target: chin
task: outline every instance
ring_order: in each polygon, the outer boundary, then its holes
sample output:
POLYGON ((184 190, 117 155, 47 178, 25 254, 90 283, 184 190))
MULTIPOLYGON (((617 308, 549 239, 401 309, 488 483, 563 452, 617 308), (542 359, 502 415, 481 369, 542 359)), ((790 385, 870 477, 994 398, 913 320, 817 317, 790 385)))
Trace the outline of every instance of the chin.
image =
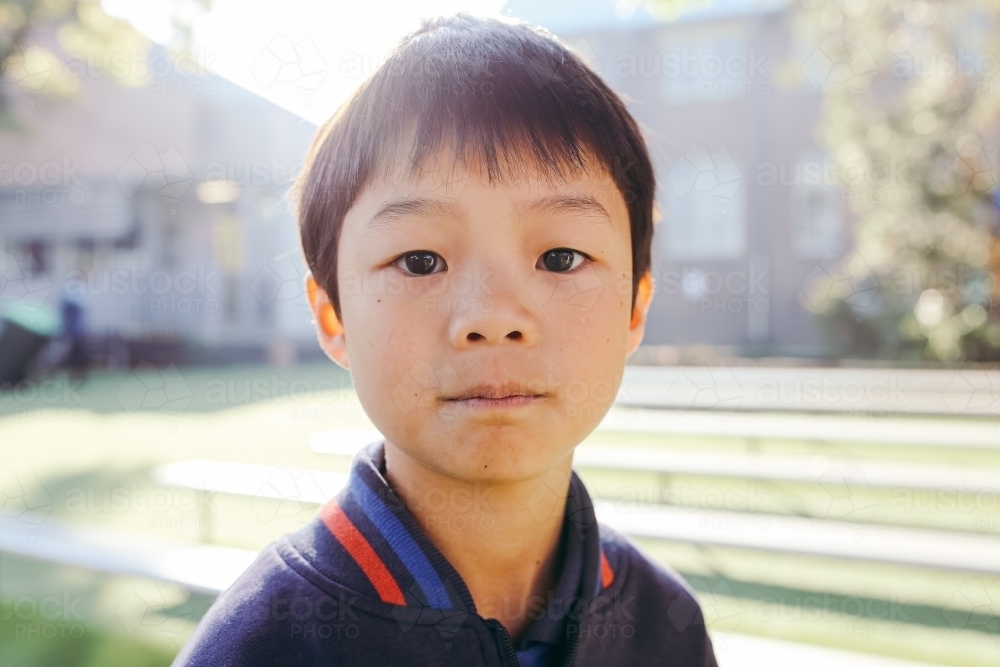
POLYGON ((452 444, 446 451, 437 450, 433 454, 433 466, 452 476, 471 482, 494 483, 515 482, 543 474, 560 458, 557 452, 539 449, 538 443, 527 441, 522 438, 485 438, 478 441, 452 444))

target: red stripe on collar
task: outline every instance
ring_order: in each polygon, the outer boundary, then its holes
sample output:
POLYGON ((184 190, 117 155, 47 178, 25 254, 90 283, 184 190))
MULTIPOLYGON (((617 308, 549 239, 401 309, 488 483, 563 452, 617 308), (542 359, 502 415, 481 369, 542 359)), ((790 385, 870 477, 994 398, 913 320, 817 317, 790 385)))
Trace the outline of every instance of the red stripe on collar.
POLYGON ((603 590, 608 587, 614 582, 614 573, 606 556, 603 549, 601 551, 601 586, 603 590))
POLYGON ((335 498, 322 507, 319 513, 320 518, 334 536, 357 563, 379 595, 382 602, 406 606, 406 601, 398 582, 370 544, 340 507, 335 498))

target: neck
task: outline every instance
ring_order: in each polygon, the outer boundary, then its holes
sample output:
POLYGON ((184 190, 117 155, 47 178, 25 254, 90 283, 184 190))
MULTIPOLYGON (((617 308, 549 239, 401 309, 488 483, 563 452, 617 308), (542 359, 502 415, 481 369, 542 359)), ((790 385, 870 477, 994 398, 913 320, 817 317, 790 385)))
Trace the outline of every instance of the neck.
POLYGON ((472 482, 453 477, 424 465, 386 440, 385 447, 386 479, 428 537, 448 560, 463 579, 481 617, 499 619, 515 641, 544 607, 548 593, 556 588, 563 556, 560 546, 573 457, 567 456, 541 475, 513 482, 494 483, 472 482))

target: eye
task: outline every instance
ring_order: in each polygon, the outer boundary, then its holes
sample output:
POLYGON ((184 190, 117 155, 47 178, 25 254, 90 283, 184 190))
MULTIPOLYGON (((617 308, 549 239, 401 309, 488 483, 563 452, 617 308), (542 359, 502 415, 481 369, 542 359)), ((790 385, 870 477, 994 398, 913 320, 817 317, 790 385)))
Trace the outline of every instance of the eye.
POLYGON ((581 252, 566 248, 558 248, 545 252, 540 258, 537 268, 544 268, 547 270, 555 272, 568 272, 578 267, 585 260, 589 258, 581 252))
POLYGON ((446 269, 443 259, 436 253, 429 251, 418 250, 404 254, 396 260, 395 264, 410 273, 417 275, 427 275, 446 269))

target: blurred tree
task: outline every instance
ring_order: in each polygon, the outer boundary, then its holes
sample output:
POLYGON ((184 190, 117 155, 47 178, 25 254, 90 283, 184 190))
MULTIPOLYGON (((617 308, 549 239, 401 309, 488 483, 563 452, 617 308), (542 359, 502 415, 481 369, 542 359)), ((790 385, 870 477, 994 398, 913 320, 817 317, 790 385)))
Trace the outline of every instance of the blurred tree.
POLYGON ((1000 359, 1000 234, 997 205, 997 122, 1000 109, 1000 63, 997 32, 1000 4, 994 0, 800 0, 795 7, 795 27, 804 57, 799 71, 825 94, 819 135, 839 173, 839 182, 856 217, 853 250, 844 258, 828 258, 804 292, 803 302, 821 317, 839 354, 952 361, 1000 359))
POLYGON ((711 6, 715 0, 619 0, 616 4, 616 10, 629 9, 637 5, 644 5, 652 16, 662 21, 670 21, 678 18, 682 12, 711 6))
MULTIPOLYGON (((997 122, 1000 110, 1000 2, 996 0, 793 0, 791 8, 799 58, 783 71, 782 82, 810 86, 824 94, 819 138, 836 168, 837 180, 856 218, 853 249, 844 257, 828 255, 802 291, 802 303, 818 315, 835 355, 929 360, 1000 360, 1000 233, 997 192, 997 122)), ((644 0, 650 6, 674 16, 691 3, 686 0, 644 0)))
MULTIPOLYGON (((10 96, 14 89, 46 98, 68 98, 78 91, 81 77, 96 73, 110 78, 121 85, 133 87, 147 85, 151 76, 146 63, 151 43, 127 22, 108 15, 97 0, 0 0, 0 129, 18 129, 20 125, 12 108, 10 96)), ((212 0, 174 0, 172 19, 174 39, 168 47, 172 57, 190 57, 191 27, 199 13, 209 10, 212 0)))

